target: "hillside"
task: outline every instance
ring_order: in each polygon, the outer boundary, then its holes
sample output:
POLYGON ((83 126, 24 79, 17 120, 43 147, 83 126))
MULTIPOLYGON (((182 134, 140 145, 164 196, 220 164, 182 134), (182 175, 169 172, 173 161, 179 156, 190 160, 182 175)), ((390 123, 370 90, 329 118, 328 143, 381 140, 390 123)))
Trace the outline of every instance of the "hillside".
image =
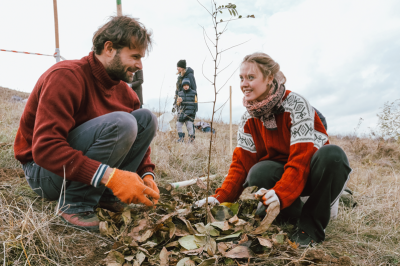
MULTIPOLYGON (((0 265, 100 265, 111 249, 119 249, 117 234, 109 237, 76 229, 63 224, 59 218, 54 215, 56 203, 40 198, 30 189, 25 180, 20 164, 14 159, 12 145, 19 124, 19 120, 25 103, 9 101, 13 95, 26 99, 29 94, 0 87, 0 261, 0 265)), ((342 147, 347 154, 353 171, 348 186, 353 192, 354 199, 357 205, 353 208, 341 202, 337 219, 330 222, 326 232, 327 236, 326 241, 315 249, 332 258, 348 257, 352 265, 400 265, 400 144, 377 139, 363 138, 352 136, 330 136, 331 143, 342 147)), ((163 187, 170 182, 180 181, 205 175, 208 157, 209 134, 196 133, 195 144, 176 144, 177 134, 174 130, 169 133, 158 133, 152 144, 152 160, 156 165, 157 182, 163 187)), ((215 125, 217 133, 212 150, 211 173, 219 176, 212 184, 213 188, 219 187, 229 168, 231 160, 229 152, 229 125, 219 122, 215 125)), ((284 251, 277 249, 264 258, 264 262, 252 265, 309 265, 311 260, 303 250, 284 251)), ((196 184, 193 188, 182 189, 178 192, 196 197, 200 192, 196 184)), ((291 227, 287 225, 276 224, 284 231, 290 233, 291 227)), ((150 265, 150 257, 160 254, 158 249, 141 265, 150 265)), ((171 257, 178 257, 181 250, 174 248, 171 257)), ((246 261, 239 259, 236 265, 248 265, 246 261)), ((234 125, 234 139, 238 125, 234 125)), ((150 253, 155 249, 147 248, 150 253)), ((126 256, 131 254, 128 249, 126 256)), ((137 214, 132 211, 132 217, 137 214)), ((132 223, 138 223, 133 218, 132 223)), ((226 265, 223 260, 220 265, 226 265)))

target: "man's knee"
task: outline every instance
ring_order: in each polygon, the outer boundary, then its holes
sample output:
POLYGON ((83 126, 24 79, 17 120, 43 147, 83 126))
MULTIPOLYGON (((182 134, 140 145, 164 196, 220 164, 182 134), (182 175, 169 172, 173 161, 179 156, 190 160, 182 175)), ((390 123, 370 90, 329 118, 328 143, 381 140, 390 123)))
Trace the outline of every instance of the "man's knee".
POLYGON ((132 112, 131 111, 131 115, 135 117, 138 124, 147 130, 155 133, 158 127, 157 118, 150 110, 146 109, 139 109, 132 112))
POLYGON ((135 117, 126 112, 121 112, 117 111, 119 112, 113 112, 112 115, 112 119, 114 123, 118 126, 118 129, 123 133, 132 134, 136 135, 137 133, 137 122, 135 117))
POLYGON ((284 164, 282 163, 271 161, 261 161, 253 166, 250 170, 247 177, 246 184, 248 186, 256 186, 260 188, 264 188, 269 189, 273 187, 280 179, 283 174, 284 170, 284 164))

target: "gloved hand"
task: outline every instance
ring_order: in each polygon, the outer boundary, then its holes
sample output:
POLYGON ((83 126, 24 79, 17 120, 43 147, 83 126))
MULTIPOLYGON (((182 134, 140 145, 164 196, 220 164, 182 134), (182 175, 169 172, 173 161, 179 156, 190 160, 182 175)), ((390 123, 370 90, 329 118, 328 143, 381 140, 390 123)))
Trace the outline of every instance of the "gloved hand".
POLYGON ((151 197, 155 200, 158 200, 160 197, 159 193, 158 193, 151 188, 145 185, 144 182, 136 173, 127 171, 120 170, 115 168, 109 178, 107 183, 105 185, 112 190, 113 194, 117 197, 123 202, 128 204, 133 203, 135 204, 142 203, 148 206, 153 206, 153 202, 152 202, 145 196, 147 195, 151 197))
MULTIPOLYGON (((160 192, 157 186, 157 185, 154 180, 152 175, 146 175, 143 179, 145 185, 152 189, 153 190, 157 193, 160 194, 160 192)), ((158 203, 158 199, 154 199, 154 205, 158 203)))
MULTIPOLYGON (((208 202, 211 206, 215 205, 219 205, 220 203, 216 198, 212 197, 208 197, 208 202)), ((201 207, 206 204, 206 199, 202 199, 202 200, 197 201, 193 204, 197 207, 201 207)))
POLYGON ((277 200, 280 205, 280 203, 279 199, 274 190, 268 190, 264 188, 260 188, 255 194, 255 197, 259 200, 266 206, 277 200))

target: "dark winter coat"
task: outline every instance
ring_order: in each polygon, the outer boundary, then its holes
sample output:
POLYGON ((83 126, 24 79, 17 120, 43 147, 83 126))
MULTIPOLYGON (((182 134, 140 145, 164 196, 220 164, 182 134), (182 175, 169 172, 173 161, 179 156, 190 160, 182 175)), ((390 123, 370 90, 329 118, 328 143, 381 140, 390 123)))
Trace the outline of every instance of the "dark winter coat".
POLYGON ((195 91, 191 89, 185 90, 184 89, 178 93, 178 97, 182 97, 182 102, 180 103, 178 119, 179 122, 184 122, 189 120, 193 122, 195 118, 196 113, 198 110, 197 95, 196 91, 195 91))
POLYGON ((132 89, 135 91, 139 98, 141 105, 143 105, 142 87, 142 83, 144 82, 143 76, 143 72, 142 70, 138 70, 134 75, 132 84, 131 85, 132 89))

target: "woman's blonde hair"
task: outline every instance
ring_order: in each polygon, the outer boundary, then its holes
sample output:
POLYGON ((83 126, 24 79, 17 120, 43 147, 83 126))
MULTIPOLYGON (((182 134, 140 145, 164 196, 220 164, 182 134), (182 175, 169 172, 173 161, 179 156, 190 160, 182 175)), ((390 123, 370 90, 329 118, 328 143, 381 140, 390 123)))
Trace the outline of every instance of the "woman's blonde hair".
POLYGON ((258 52, 251 54, 244 57, 242 64, 245 63, 252 63, 256 65, 263 75, 264 79, 265 80, 268 76, 273 75, 275 80, 280 84, 285 84, 286 80, 286 78, 282 72, 280 70, 280 65, 276 62, 268 55, 264 53, 258 52))

